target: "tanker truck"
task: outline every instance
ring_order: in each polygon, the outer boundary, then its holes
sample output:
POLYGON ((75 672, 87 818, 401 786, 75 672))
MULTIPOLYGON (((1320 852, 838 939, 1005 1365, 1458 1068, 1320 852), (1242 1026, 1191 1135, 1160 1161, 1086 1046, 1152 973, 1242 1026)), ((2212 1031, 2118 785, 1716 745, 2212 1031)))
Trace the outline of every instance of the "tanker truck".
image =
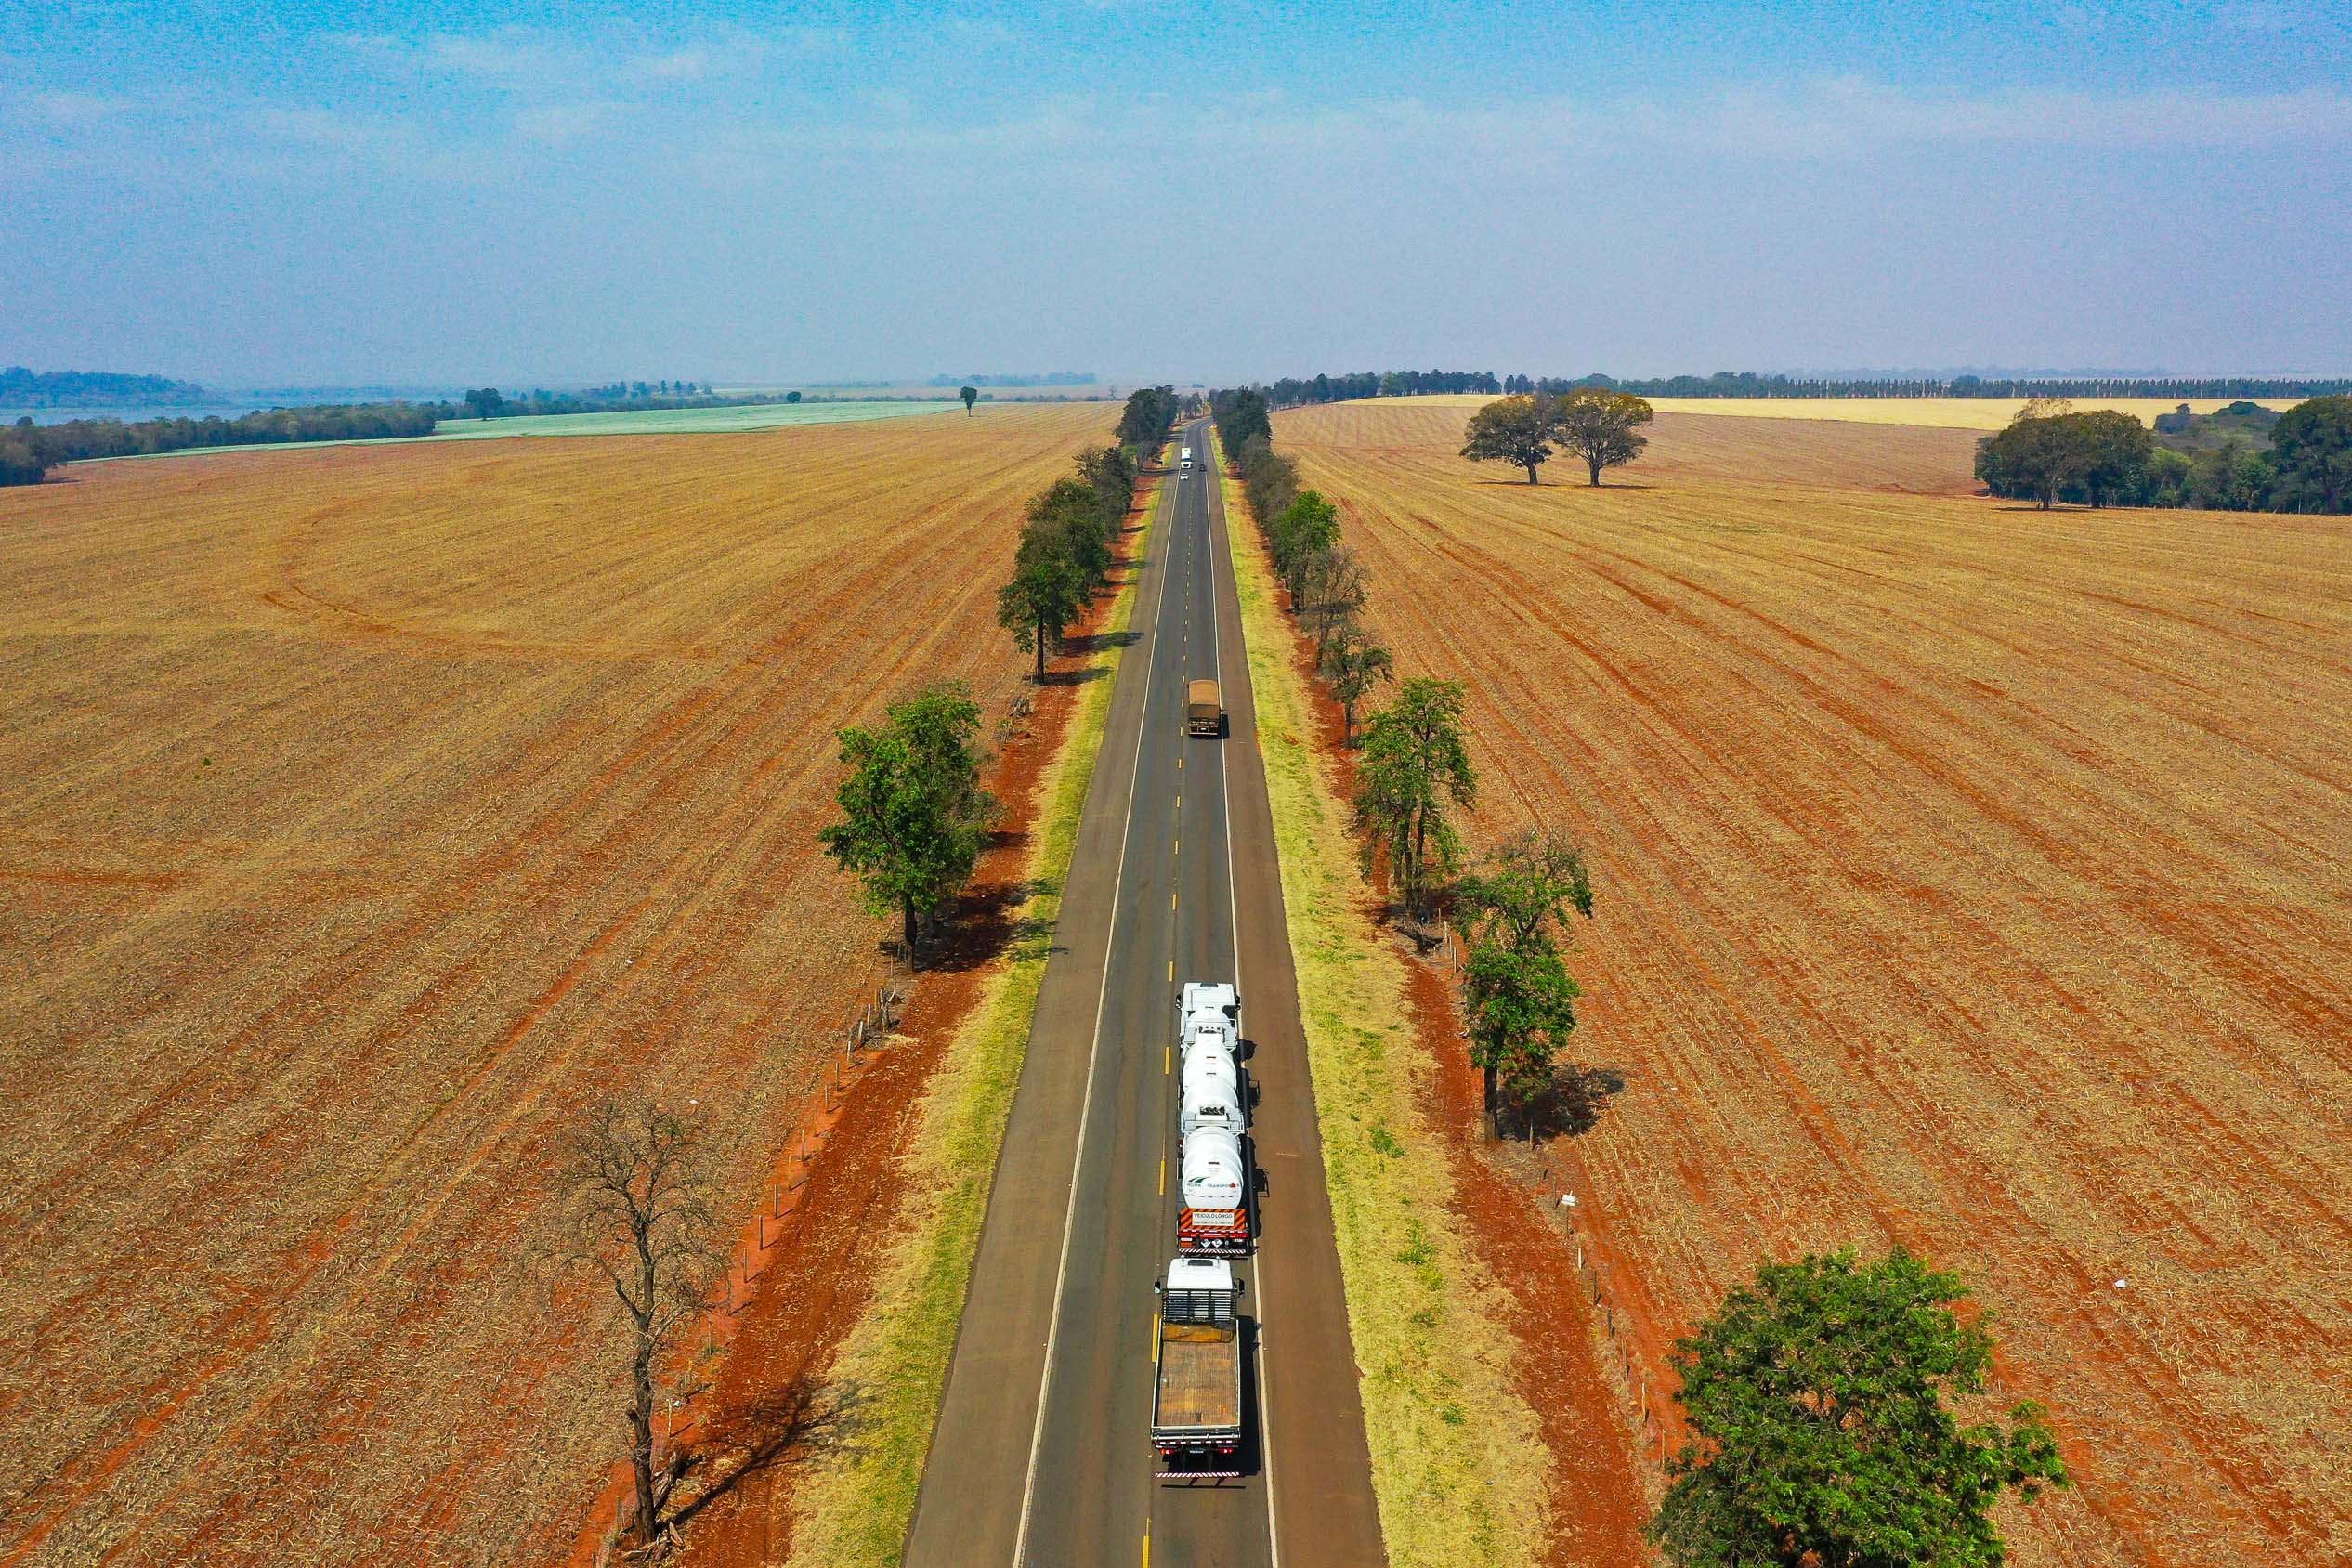
POLYGON ((1180 991, 1179 1007, 1183 1069, 1180 1084, 1179 1130, 1180 1134, 1178 1250, 1186 1255, 1248 1253, 1252 1241, 1254 1183, 1247 1137, 1247 1101, 1240 1072, 1239 998, 1235 987, 1223 983, 1186 983, 1180 991))

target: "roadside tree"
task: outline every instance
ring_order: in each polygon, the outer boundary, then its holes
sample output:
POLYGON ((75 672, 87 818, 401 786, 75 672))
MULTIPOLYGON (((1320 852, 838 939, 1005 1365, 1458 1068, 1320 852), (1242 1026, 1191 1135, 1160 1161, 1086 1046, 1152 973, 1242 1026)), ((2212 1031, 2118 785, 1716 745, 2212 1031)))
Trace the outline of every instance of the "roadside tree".
MULTIPOLYGON (((1581 993, 1557 948, 1544 940, 1515 947, 1496 933, 1475 935, 1464 968, 1463 1006, 1471 1062, 1482 1070, 1483 1109, 1490 1128, 1504 1096, 1525 1105, 1552 1087, 1555 1062, 1576 1026, 1573 1003, 1581 993)), ((1534 1136, 1535 1119, 1525 1121, 1530 1140, 1534 1136)))
POLYGON ((1352 621, 1368 598, 1368 589, 1363 569, 1352 549, 1337 545, 1310 554, 1303 564, 1304 622, 1314 641, 1318 665, 1339 628, 1352 621))
POLYGON ((1447 808, 1474 804, 1477 780, 1461 727, 1465 688, 1461 683, 1424 677, 1405 681, 1393 704, 1368 720, 1357 775, 1354 811, 1368 869, 1385 865, 1405 908, 1418 918, 1428 914, 1440 885, 1458 862, 1461 844, 1447 808))
POLYGON ((1589 486, 1598 487, 1604 468, 1621 465, 1639 457, 1646 448, 1647 438, 1638 433, 1638 427, 1651 424, 1654 416, 1650 403, 1639 397, 1598 387, 1579 387, 1552 401, 1552 429, 1561 445, 1587 463, 1589 486))
POLYGON ((1291 595, 1292 610, 1301 608, 1308 561, 1316 554, 1336 547, 1340 534, 1338 509, 1314 490, 1300 490, 1284 510, 1274 516, 1267 531, 1271 552, 1291 595))
POLYGON ((980 787, 979 710, 960 682, 946 682, 926 688, 889 708, 880 729, 845 728, 838 732, 842 760, 850 771, 836 793, 843 819, 821 830, 820 841, 843 869, 860 876, 866 906, 874 914, 898 913, 910 967, 918 963, 919 920, 939 907, 970 879, 995 804, 980 787))
POLYGON ((631 1099, 601 1104, 557 1141, 560 1245, 565 1261, 592 1269, 608 1283, 622 1307, 626 1324, 630 1394, 626 1421, 634 1497, 630 1533, 639 1546, 654 1541, 663 1525, 672 1470, 655 1452, 654 1415, 660 1403, 687 1393, 693 1372, 678 1370, 674 1344, 702 1313, 724 1274, 727 1256, 715 1209, 715 1182, 700 1121, 674 1114, 647 1100, 631 1099))
MULTIPOLYGON (((1557 830, 1530 830, 1497 845, 1477 874, 1463 881, 1458 896, 1470 914, 1471 951, 1465 973, 1463 1005, 1472 1060, 1483 1071, 1485 1112, 1492 1122, 1505 1095, 1525 1107, 1555 1087, 1558 1059, 1576 1026, 1574 1004, 1581 990, 1566 971, 1561 950, 1571 942, 1570 914, 1589 918, 1594 904, 1589 877, 1580 848, 1557 830)), ((1535 1136, 1535 1117, 1526 1117, 1528 1137, 1535 1136)))
POLYGON ((1970 1294, 1956 1275, 1936 1272, 1900 1248, 1879 1262, 1859 1263, 1852 1249, 1759 1267, 1754 1286, 1733 1289, 1719 1310, 1677 1345, 1679 1397, 1693 1435, 1668 1463, 1669 1486, 1649 1526, 1649 1536, 1679 1568, 1998 1568, 2005 1546, 1989 1512, 2007 1491, 2031 1499, 2044 1484, 2070 1484, 2043 1409, 2028 1401, 2011 1406, 2006 1426, 1992 1419, 1963 1424, 1951 1403, 1983 1395, 1993 1350, 1989 1311, 1964 1324, 1952 1309, 1970 1294))
POLYGON ((1361 625, 1352 619, 1343 622, 1325 643, 1318 664, 1343 712, 1343 745, 1352 749, 1355 742, 1354 723, 1357 708, 1379 686, 1392 677, 1393 659, 1390 649, 1373 641, 1361 625))
POLYGON ((1554 433, 1552 400, 1540 395, 1508 397, 1487 403, 1473 412, 1467 425, 1460 455, 1474 461, 1501 461, 1525 469, 1529 485, 1537 484, 1539 466, 1554 453, 1550 443, 1554 433))
POLYGON ((1058 540, 1039 529, 1026 529, 1016 554, 1013 577, 998 592, 998 622, 1012 634, 1017 649, 1035 655, 1034 678, 1042 684, 1047 656, 1061 651, 1067 627, 1077 621, 1088 599, 1080 571, 1058 540))

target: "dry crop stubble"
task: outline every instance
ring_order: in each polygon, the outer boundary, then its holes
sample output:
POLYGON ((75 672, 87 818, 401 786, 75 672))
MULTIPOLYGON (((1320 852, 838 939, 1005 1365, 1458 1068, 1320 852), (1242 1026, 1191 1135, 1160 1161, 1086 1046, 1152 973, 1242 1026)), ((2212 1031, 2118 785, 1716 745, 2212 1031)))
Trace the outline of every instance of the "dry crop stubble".
POLYGON ((810 1090, 855 1000, 880 973, 876 930, 814 845, 836 774, 831 734, 920 680, 960 674, 1000 712, 1023 667, 993 625, 993 581, 1029 496, 1108 430, 1104 409, 1076 407, 735 435, 331 450, 91 467, 0 501, 8 536, 0 673, 12 702, 0 773, 0 982, 14 1128, 0 1152, 11 1284, 0 1310, 0 1422, 16 1459, 0 1489, 0 1561, 514 1561, 562 1550, 611 1453, 614 1405, 581 1346, 602 1347, 602 1307, 548 1290, 520 1261, 547 1133, 581 1102, 628 1084, 709 1107, 738 1153, 748 1214, 774 1127, 810 1090))
POLYGON ((1961 1270, 2004 1316, 2001 1392, 2052 1403, 2082 1490, 2007 1516, 2019 1562, 2337 1562, 2352 1553, 2352 1178, 2342 1156, 2352 1069, 2352 530, 2340 519, 2145 512, 2035 514, 1961 494, 1967 438, 1944 457, 1875 427, 1849 426, 1849 459, 1809 436, 1782 462, 1750 432, 1771 422, 1661 414, 1650 456, 1605 487, 1508 484, 1457 458, 1458 411, 1366 403, 1284 413, 1275 438, 1344 509, 1346 531, 1373 575, 1372 620, 1407 671, 1466 680, 1483 785, 1479 840, 1538 820, 1567 826, 1591 847, 1601 903, 1576 965, 1588 988, 1581 1049, 1630 1078, 1596 1132, 1553 1153, 1627 1271, 1611 1284, 1649 1357, 1768 1253, 1901 1239, 1961 1270))

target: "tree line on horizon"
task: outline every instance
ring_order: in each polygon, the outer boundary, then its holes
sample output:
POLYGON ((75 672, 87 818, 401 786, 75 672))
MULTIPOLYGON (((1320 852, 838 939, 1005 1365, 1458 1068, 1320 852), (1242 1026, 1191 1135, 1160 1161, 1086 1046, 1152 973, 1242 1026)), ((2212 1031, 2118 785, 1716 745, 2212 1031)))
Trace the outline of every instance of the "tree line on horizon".
POLYGON ((1647 398, 1818 398, 2166 399, 2306 398, 2352 393, 2352 378, 2202 377, 2068 377, 1988 378, 1967 374, 1947 378, 1899 377, 1801 377, 1750 372, 1627 379, 1598 372, 1573 378, 1431 370, 1286 376, 1259 387, 1274 409, 1384 397, 1434 394, 1561 395, 1590 386, 1647 398))

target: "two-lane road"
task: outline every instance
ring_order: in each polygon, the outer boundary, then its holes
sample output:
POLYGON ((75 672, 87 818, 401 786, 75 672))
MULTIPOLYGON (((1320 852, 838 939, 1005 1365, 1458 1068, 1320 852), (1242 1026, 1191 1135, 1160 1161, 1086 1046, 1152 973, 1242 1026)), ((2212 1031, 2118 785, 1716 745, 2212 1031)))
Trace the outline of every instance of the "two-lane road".
MULTIPOLYGON (((909 1542, 907 1561, 923 1568, 973 1564, 1172 1564, 1378 1563, 1381 1554, 1323 1174, 1217 482, 1198 467, 1182 480, 1138 581, 1137 640, 1124 660, 1079 840, 909 1542), (1175 987, 1191 981, 1237 980, 1259 1104, 1255 1151, 1269 1178, 1261 1257, 1241 1265, 1253 1353, 1249 1388, 1258 1464, 1242 1481, 1185 1485, 1156 1482, 1148 1434, 1156 1300, 1151 1288, 1173 1252, 1176 1165, 1175 987), (1186 683, 1219 679, 1232 717, 1228 739, 1190 738, 1183 727, 1186 683)), ((1195 424, 1177 438, 1205 457, 1207 427, 1195 424)))

